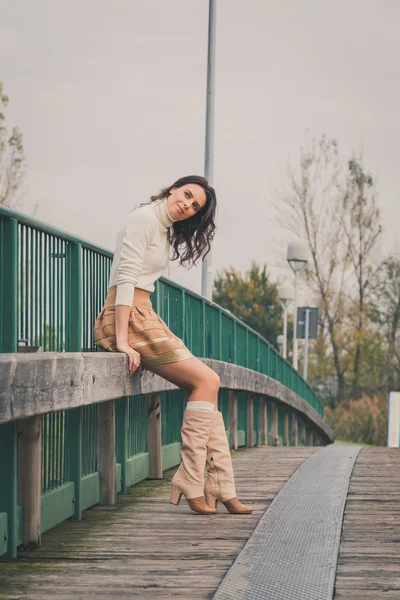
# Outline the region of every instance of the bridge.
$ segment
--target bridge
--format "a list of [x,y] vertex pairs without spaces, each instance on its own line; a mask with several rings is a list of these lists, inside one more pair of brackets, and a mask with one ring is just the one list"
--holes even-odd
[[0,208],[0,598],[48,599],[56,594],[66,598],[124,598],[139,597],[315,599],[332,598],[400,598],[400,580],[397,555],[400,533],[398,501],[400,497],[399,456],[398,449],[372,449],[333,444],[333,434],[323,417],[323,406],[311,388],[263,337],[217,305],[163,278],[158,282],[151,302],[172,330],[183,339],[193,353],[219,373],[221,381],[219,402],[232,450],[240,497],[255,507],[252,516],[234,516],[221,512],[210,518],[192,514],[184,502],[177,508],[168,504],[169,481],[180,460],[180,431],[186,395],[164,380],[144,370],[128,377],[124,355],[96,351],[91,329],[105,297],[112,256],[110,252],[6,208]]

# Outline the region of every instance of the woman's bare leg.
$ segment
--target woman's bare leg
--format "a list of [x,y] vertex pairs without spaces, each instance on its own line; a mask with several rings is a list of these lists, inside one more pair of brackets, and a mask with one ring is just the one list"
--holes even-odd
[[216,411],[218,408],[218,392],[220,385],[220,379],[216,372],[203,363],[197,357],[192,357],[185,360],[175,363],[160,365],[149,368],[151,371],[169,381],[182,389],[190,392],[190,396],[189,401],[200,401],[213,403]]
[[[218,390],[220,385],[219,376],[197,358],[194,357],[183,361],[151,368],[152,371],[183,389],[191,392],[189,401],[213,402],[214,408],[210,430],[206,444],[208,455],[217,455],[217,461],[222,469],[224,480],[223,496],[220,491],[221,487],[219,480],[216,486],[214,477],[216,472],[212,469],[211,463],[207,460],[208,480],[208,497],[214,509],[218,500],[223,503],[229,512],[233,513],[247,514],[252,512],[252,507],[242,505],[236,497],[234,478],[230,453],[222,416],[218,411]],[[204,472],[204,466],[206,462],[206,457],[204,457],[204,464],[200,465],[199,472]],[[197,513],[203,510],[198,510],[192,506]],[[188,454],[187,449],[188,445],[186,442],[186,454]],[[203,476],[198,476],[200,481]],[[182,459],[184,463],[185,453]]]
[[[191,509],[196,512],[203,514],[215,514],[216,508],[209,507],[204,498],[204,473],[206,462],[207,443],[209,438],[213,414],[217,411],[219,382],[219,377],[215,372],[194,356],[179,362],[151,367],[151,371],[176,385],[182,389],[190,392],[189,400],[185,410],[181,432],[182,437],[181,456],[182,461],[171,482],[171,504],[179,504],[181,495],[184,494]],[[189,409],[194,400],[199,402],[193,410]]]

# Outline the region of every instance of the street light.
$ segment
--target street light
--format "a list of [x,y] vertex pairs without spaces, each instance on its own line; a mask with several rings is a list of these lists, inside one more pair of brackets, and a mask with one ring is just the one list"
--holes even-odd
[[[209,0],[208,42],[207,84],[206,103],[206,122],[205,145],[205,177],[209,182],[210,185],[214,185],[214,115],[215,93],[215,57],[216,35],[216,0]],[[212,301],[212,286],[213,282],[212,265],[212,248],[203,261],[202,266],[202,281],[201,288],[203,296]]]
[[294,291],[294,317],[293,340],[293,367],[298,371],[298,343],[296,331],[297,329],[297,282],[298,276],[304,269],[308,260],[308,248],[297,242],[289,244],[287,252],[287,260],[295,276]]
[[282,334],[277,336],[277,343],[280,355],[283,356],[284,348],[284,337]]
[[287,359],[287,319],[288,305],[291,300],[293,300],[293,293],[292,286],[285,282],[279,287],[278,292],[278,296],[283,308],[284,328],[283,327],[282,346],[282,354],[283,358]]

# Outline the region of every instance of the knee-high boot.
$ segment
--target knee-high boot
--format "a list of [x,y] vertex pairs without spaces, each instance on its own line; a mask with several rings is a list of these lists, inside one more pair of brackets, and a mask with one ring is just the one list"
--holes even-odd
[[207,502],[211,507],[216,507],[217,500],[222,502],[230,513],[235,514],[249,514],[253,510],[251,506],[246,506],[241,504],[236,495],[235,483],[230,450],[223,420],[222,413],[215,410],[212,414],[212,422],[207,447],[207,470],[208,474],[205,489],[205,494]]
[[171,503],[178,504],[183,493],[191,509],[196,512],[203,514],[215,514],[216,509],[211,507],[206,503],[204,495],[204,477],[207,447],[212,422],[213,406],[210,402],[187,402],[181,432],[182,439],[181,454],[182,461],[172,480],[171,497]]

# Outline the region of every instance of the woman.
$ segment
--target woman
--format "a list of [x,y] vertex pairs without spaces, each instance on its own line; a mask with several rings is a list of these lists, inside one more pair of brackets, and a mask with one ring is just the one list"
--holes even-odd
[[[124,352],[128,357],[129,374],[133,374],[140,364],[190,393],[184,414],[182,429],[181,463],[172,480],[171,503],[178,504],[183,493],[192,511],[204,514],[215,514],[218,500],[232,513],[251,513],[253,508],[241,505],[236,495],[230,452],[222,417],[218,409],[219,376],[193,355],[179,338],[174,335],[152,308],[150,294],[154,289],[154,284],[168,266],[171,245],[174,251],[173,260],[179,259],[179,263],[191,265],[208,253],[215,229],[216,196],[214,190],[202,176],[188,176],[180,179],[151,198],[151,202],[141,206],[131,213],[128,223],[119,233],[110,276],[109,288],[105,304],[96,321],[94,335],[97,345],[106,350]],[[208,474],[207,482],[204,490],[204,471],[206,465]]]

